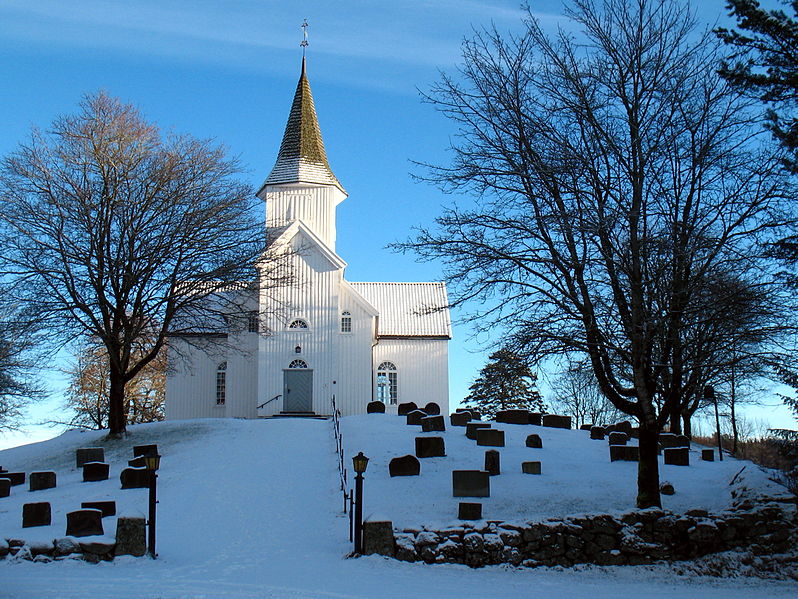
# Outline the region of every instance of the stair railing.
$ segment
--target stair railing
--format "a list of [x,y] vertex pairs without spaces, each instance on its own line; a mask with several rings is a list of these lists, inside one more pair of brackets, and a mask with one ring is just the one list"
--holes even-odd
[[348,509],[348,505],[351,501],[351,494],[348,490],[347,479],[347,471],[345,467],[344,452],[341,430],[340,429],[340,411],[337,407],[335,394],[332,397],[332,411],[333,429],[336,446],[336,451],[338,458],[338,465],[340,488],[343,495],[343,511],[346,515]]
[[257,409],[261,409],[272,402],[282,397],[282,394],[278,394],[257,407]]

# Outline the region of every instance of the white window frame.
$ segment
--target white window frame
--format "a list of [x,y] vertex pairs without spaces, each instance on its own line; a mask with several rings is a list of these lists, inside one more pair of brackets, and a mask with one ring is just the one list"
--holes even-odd
[[226,403],[226,381],[227,361],[218,364],[216,371],[216,406],[224,406]]
[[380,363],[377,369],[376,380],[376,400],[388,405],[398,405],[398,369],[394,363],[386,360]]

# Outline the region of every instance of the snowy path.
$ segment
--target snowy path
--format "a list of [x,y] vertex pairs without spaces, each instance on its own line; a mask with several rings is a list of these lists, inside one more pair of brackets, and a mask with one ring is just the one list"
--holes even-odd
[[[546,569],[529,570],[494,567],[475,570],[455,565],[429,566],[397,562],[374,556],[357,559],[343,559],[350,548],[347,537],[348,521],[340,512],[331,424],[323,421],[246,421],[233,420],[139,426],[129,445],[147,441],[146,434],[155,435],[164,455],[159,485],[158,560],[127,558],[95,565],[78,562],[43,564],[0,562],[0,598],[82,598],[147,599],[164,598],[405,599],[535,598],[614,599],[621,596],[716,599],[794,597],[798,584],[754,580],[723,580],[677,577],[666,568],[596,568],[579,571]],[[74,448],[92,440],[70,434],[53,441],[1,453],[3,464],[38,461],[42,467],[55,463]],[[63,486],[59,477],[59,492],[74,504],[79,493],[85,494],[86,485],[65,477]],[[133,490],[124,500],[141,503],[145,495]],[[23,491],[14,501],[25,501]],[[109,490],[119,485],[109,480]]]

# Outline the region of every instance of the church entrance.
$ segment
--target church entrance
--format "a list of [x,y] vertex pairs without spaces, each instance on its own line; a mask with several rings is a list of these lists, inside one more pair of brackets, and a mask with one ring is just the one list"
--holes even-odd
[[313,371],[304,369],[286,369],[284,372],[284,382],[283,395],[284,399],[283,412],[313,412],[312,401]]

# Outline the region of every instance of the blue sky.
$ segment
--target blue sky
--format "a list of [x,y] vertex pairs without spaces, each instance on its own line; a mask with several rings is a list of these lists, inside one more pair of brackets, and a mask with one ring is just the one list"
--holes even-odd
[[[458,64],[460,43],[473,29],[494,24],[502,31],[518,30],[522,11],[517,0],[355,0],[286,2],[270,0],[4,0],[0,5],[0,156],[12,151],[34,124],[44,128],[58,115],[73,112],[82,95],[102,89],[138,106],[146,117],[164,128],[216,139],[230,148],[248,169],[246,177],[257,188],[273,166],[299,72],[302,19],[309,19],[308,71],[331,166],[351,196],[338,209],[338,252],[349,264],[347,279],[354,281],[412,281],[441,279],[440,268],[434,264],[416,264],[411,256],[396,255],[385,248],[386,243],[407,238],[413,226],[429,223],[451,199],[429,185],[411,181],[412,161],[446,162],[446,147],[454,131],[446,120],[419,99],[419,92],[434,83],[440,69],[450,71]],[[451,399],[462,399],[485,358],[480,339],[471,339],[468,327],[457,326],[450,350]],[[530,6],[546,27],[566,26],[560,0],[532,0]],[[0,438],[0,446],[53,435],[55,431],[30,426],[22,436]],[[32,412],[32,420],[51,417],[61,398],[56,384],[52,399]],[[723,0],[700,1],[701,16],[711,21],[723,10]]]

